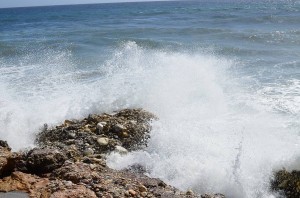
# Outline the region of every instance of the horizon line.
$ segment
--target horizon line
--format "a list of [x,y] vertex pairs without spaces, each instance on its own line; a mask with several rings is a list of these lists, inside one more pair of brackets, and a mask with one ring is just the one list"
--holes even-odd
[[[83,3],[65,4],[58,4],[42,5],[38,5],[20,6],[14,6],[4,7],[0,7],[0,9],[4,9],[19,8],[26,8],[43,7],[62,6],[70,6],[75,5],[73,6],[80,5],[88,5],[105,4],[113,4],[130,3],[138,3],[153,2],[157,2],[174,1],[181,1],[179,0],[150,0],[136,1],[132,0],[134,1],[124,1],[106,2],[99,2]],[[191,0],[187,0],[189,1]]]

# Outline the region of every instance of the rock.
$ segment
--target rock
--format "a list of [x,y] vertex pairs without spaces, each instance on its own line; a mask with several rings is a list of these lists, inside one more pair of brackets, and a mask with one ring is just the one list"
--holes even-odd
[[53,170],[58,168],[63,165],[64,161],[68,158],[62,152],[57,149],[53,148],[36,148],[29,151],[29,152],[27,156],[26,163],[28,170],[32,173],[40,174],[45,173],[52,172]]
[[107,146],[109,142],[109,139],[107,138],[98,138],[97,141],[100,146]]
[[138,189],[139,189],[140,192],[147,192],[147,188],[143,185],[139,185]]
[[99,131],[102,131],[103,129],[106,124],[106,122],[99,122],[96,127]]
[[0,178],[4,176],[8,176],[13,170],[15,166],[15,160],[16,156],[15,154],[11,152],[11,148],[8,145],[6,141],[4,141],[0,140]]
[[121,124],[117,124],[113,126],[112,127],[112,132],[116,133],[120,133],[126,130],[126,127]]
[[271,182],[271,186],[272,190],[281,192],[284,194],[286,198],[299,198],[300,196],[300,171],[294,170],[291,172],[289,172],[284,169],[274,173],[274,178]]
[[137,192],[133,191],[135,190],[129,189],[128,191],[130,195],[134,196],[137,195]]
[[30,194],[30,197],[41,197],[41,198],[50,196],[46,186],[49,184],[49,179],[45,178],[41,178],[33,175],[20,172],[13,172],[10,177],[6,177],[0,180],[0,191],[5,192],[17,191],[21,191],[26,192]]
[[201,198],[225,198],[225,195],[221,194],[217,193],[219,194],[207,194],[201,195]]
[[190,189],[188,189],[186,193],[186,195],[194,195],[194,192]]
[[82,185],[77,185],[73,188],[69,189],[62,189],[57,191],[52,194],[51,194],[50,198],[97,198],[96,194],[94,192]]
[[128,153],[127,149],[123,148],[125,147],[120,146],[116,146],[115,149],[115,151],[123,155],[127,154]]
[[5,150],[11,151],[11,149],[8,144],[7,141],[0,140],[0,147],[7,149]]
[[85,157],[86,156],[89,156],[94,154],[94,152],[92,148],[86,148],[83,153]]

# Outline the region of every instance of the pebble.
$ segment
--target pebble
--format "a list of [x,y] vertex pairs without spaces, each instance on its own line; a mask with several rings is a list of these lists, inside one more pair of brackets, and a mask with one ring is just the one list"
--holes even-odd
[[115,132],[120,132],[126,130],[126,126],[125,128],[122,124],[116,124],[113,128]]
[[127,132],[123,132],[122,135],[122,136],[126,138],[130,136],[129,135]]
[[71,182],[73,181],[65,181],[64,183],[66,187],[71,187],[73,183]]
[[103,130],[103,128],[106,124],[106,122],[99,122],[96,127],[98,129],[101,131]]
[[91,164],[89,165],[92,170],[96,168],[98,166],[94,164]]
[[147,196],[147,192],[142,192],[141,195],[142,197],[146,197]]
[[97,141],[100,146],[104,146],[108,145],[109,141],[109,139],[107,138],[98,138]]
[[68,134],[69,138],[75,138],[76,136],[76,134],[72,132],[71,132]]
[[89,148],[85,149],[83,153],[85,156],[92,155],[94,154],[94,152],[92,148]]
[[140,192],[146,192],[147,190],[147,189],[144,185],[140,185],[138,188]]
[[137,194],[134,190],[130,189],[128,190],[129,194],[132,194],[130,195],[135,196]]
[[121,154],[127,154],[128,153],[127,149],[123,148],[125,147],[120,146],[116,146],[115,149],[115,151]]

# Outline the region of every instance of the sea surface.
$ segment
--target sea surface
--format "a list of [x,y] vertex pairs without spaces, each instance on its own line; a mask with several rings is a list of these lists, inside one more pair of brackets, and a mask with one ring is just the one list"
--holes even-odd
[[109,158],[109,166],[120,169],[135,163],[139,163],[146,167],[151,177],[158,177],[182,190],[190,189],[199,193],[221,192],[231,198],[248,198],[279,197],[269,191],[269,182],[273,171],[283,167],[300,169],[300,0],[286,1],[195,1],[126,3],[18,8],[0,9],[0,139],[7,140],[14,150],[34,146],[34,136],[46,122],[51,126],[61,123],[64,119],[81,118],[91,113],[111,112],[125,108],[143,108],[156,114],[160,119],[154,122],[149,147],[142,151],[134,152],[124,157],[113,153]]

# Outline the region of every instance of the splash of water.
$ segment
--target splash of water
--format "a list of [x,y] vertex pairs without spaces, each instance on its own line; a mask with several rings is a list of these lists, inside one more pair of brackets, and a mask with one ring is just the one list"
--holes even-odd
[[[160,178],[181,189],[193,188],[198,193],[221,192],[230,197],[268,197],[273,196],[268,192],[269,178],[273,169],[281,166],[299,153],[297,126],[290,126],[290,115],[283,115],[270,110],[270,104],[265,105],[265,95],[264,89],[258,90],[245,89],[246,85],[241,86],[243,76],[234,76],[229,72],[237,65],[235,61],[209,54],[194,52],[177,52],[147,49],[139,46],[134,42],[126,42],[104,63],[97,68],[86,71],[75,68],[71,53],[47,51],[52,58],[35,60],[36,54],[28,57],[16,65],[1,67],[0,86],[1,95],[0,100],[0,130],[1,138],[5,139],[16,149],[23,148],[33,143],[34,133],[45,123],[56,124],[66,118],[79,118],[90,113],[116,110],[121,108],[142,107],[156,114],[160,119],[153,123],[153,128],[149,145],[145,150],[132,153],[126,156],[112,154],[109,159],[109,166],[120,169],[135,163],[139,163],[147,167],[150,176]],[[288,108],[292,108],[296,105],[284,105]],[[279,100],[267,100],[276,106],[272,101]],[[19,137],[23,138],[21,142]]]

